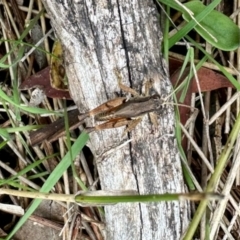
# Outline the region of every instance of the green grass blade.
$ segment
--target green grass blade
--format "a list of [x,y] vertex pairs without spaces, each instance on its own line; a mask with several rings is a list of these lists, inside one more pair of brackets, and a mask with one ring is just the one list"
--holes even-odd
[[50,111],[48,110],[35,107],[25,106],[20,105],[14,102],[14,100],[10,97],[6,95],[2,89],[0,89],[0,98],[2,98],[2,99],[16,107],[17,107],[27,112],[35,114],[55,114],[59,116],[62,116],[62,113],[58,113],[53,111]]
[[16,175],[13,176],[8,179],[4,179],[0,180],[0,186],[2,185],[9,184],[9,182],[13,181],[20,176],[24,175],[25,174],[35,168],[39,165],[45,160],[49,158],[55,157],[58,154],[55,154],[48,156],[42,159],[35,161],[31,164],[27,166],[16,174]]
[[[212,175],[206,188],[206,192],[210,192],[215,189],[218,182],[226,165],[233,148],[235,142],[240,131],[240,114],[239,114],[233,128],[222,152],[217,162],[217,164]],[[193,236],[207,207],[208,202],[204,199],[199,205],[189,226],[185,236],[184,235],[184,240],[189,240],[193,239]]]
[[[15,64],[19,62],[23,55],[25,50],[25,46],[21,46],[23,44],[23,40],[39,19],[42,14],[43,14],[44,10],[41,10],[29,23],[28,27],[25,29],[18,40],[12,41],[14,42],[12,46],[10,51],[0,59],[0,68],[8,68],[15,65]],[[9,55],[15,53],[13,52],[17,52],[17,56],[11,65],[5,63]],[[6,41],[6,39],[1,39],[0,42],[2,42]],[[20,48],[19,46],[20,45]]]
[[[64,171],[68,170],[66,169],[71,165],[71,161],[70,154],[69,151],[62,160],[54,170],[48,178],[42,187],[40,191],[41,192],[43,192],[48,193],[53,187],[61,177]],[[40,199],[35,199],[30,206],[25,214],[19,221],[15,226],[14,228],[9,234],[6,239],[8,240],[13,238],[14,235],[19,229],[26,221],[36,209],[38,207],[42,200]],[[82,149],[88,140],[89,137],[87,133],[83,132],[76,141],[73,145],[71,149],[72,153],[72,157],[75,158],[79,153]]]

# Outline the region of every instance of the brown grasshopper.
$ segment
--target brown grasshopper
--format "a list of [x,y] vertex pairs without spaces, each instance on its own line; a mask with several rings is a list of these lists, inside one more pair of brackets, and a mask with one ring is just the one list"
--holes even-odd
[[142,119],[145,114],[150,113],[150,117],[152,121],[155,126],[157,125],[157,121],[153,112],[161,109],[163,102],[159,95],[155,94],[156,95],[142,97],[138,95],[138,93],[134,90],[124,85],[119,82],[119,87],[125,91],[132,93],[135,97],[128,99],[124,97],[122,98],[117,98],[109,101],[103,104],[89,112],[87,116],[85,115],[80,115],[79,120],[81,121],[89,116],[93,116],[96,121],[106,121],[105,123],[88,128],[86,128],[86,131],[89,132],[119,127],[124,126],[128,126],[124,133],[133,129]]
[[[156,127],[157,124],[156,115],[153,114],[154,111],[160,110],[162,106],[164,101],[157,95],[148,96],[149,89],[152,85],[151,81],[148,81],[145,86],[145,91],[147,96],[143,97],[139,95],[136,91],[126,86],[121,83],[121,78],[117,74],[119,86],[123,91],[125,91],[130,93],[135,97],[128,99],[125,97],[118,97],[114,99],[108,101],[102,104],[96,108],[85,113],[80,115],[77,121],[77,111],[73,111],[69,113],[69,119],[70,131],[82,124],[84,120],[88,117],[93,117],[97,121],[107,121],[104,123],[91,127],[86,128],[86,130],[89,134],[89,132],[124,126],[128,126],[124,133],[131,130],[140,122],[142,118],[145,114],[149,113],[151,120]],[[63,119],[58,119],[58,120],[47,126],[34,132],[30,133],[30,140],[32,145],[36,145],[40,143],[46,139],[50,142],[56,140],[61,136],[65,135],[64,127],[64,123]]]

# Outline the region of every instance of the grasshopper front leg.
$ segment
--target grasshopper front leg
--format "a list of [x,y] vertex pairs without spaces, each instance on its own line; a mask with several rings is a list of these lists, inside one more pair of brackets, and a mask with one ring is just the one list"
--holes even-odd
[[127,86],[122,83],[122,78],[118,69],[114,69],[114,71],[118,81],[119,88],[125,92],[129,93],[133,95],[135,97],[139,96],[139,93],[133,89]]
[[129,121],[127,128],[125,129],[122,135],[123,136],[128,132],[132,131],[142,120],[142,117],[140,117]]

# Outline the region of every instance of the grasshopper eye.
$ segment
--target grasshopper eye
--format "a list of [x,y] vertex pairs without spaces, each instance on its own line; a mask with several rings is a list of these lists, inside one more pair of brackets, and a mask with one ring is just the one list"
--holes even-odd
[[156,95],[152,96],[152,98],[154,101],[155,108],[158,110],[159,108],[160,110],[162,106],[162,102],[161,99],[159,95]]
[[160,100],[160,96],[156,94],[157,95],[153,95],[152,98],[152,99],[156,100]]

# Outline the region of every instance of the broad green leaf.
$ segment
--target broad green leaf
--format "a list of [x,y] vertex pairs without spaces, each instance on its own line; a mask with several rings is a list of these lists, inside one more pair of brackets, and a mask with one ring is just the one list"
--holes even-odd
[[[215,47],[226,51],[230,51],[234,50],[238,48],[240,44],[240,30],[236,24],[228,17],[221,13],[215,10],[214,10],[206,16],[200,23],[200,24],[195,26],[195,29],[204,39]],[[199,1],[190,1],[184,5],[190,10],[194,13],[194,17],[195,17],[202,12],[208,7],[204,5]],[[193,19],[184,11],[183,18],[188,22]]]
[[[206,9],[196,16],[195,15],[196,20],[193,20],[190,21],[182,28],[175,34],[171,37],[169,39],[168,45],[169,49],[173,46],[174,46],[176,42],[178,42],[181,38],[186,37],[187,33],[191,31],[197,24],[196,19],[199,22],[205,18],[221,1],[222,0],[213,0],[207,7]],[[166,0],[157,0],[159,1],[170,7],[179,11],[187,14],[186,7],[178,1],[176,0],[172,1]]]

